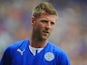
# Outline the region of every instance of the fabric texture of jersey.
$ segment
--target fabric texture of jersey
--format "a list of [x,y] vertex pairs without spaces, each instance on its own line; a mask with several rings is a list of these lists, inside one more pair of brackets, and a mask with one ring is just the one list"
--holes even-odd
[[70,65],[70,63],[69,59],[64,51],[55,45],[53,43],[49,42],[48,43],[45,47],[41,52],[34,56],[29,49],[29,40],[21,40],[23,41],[19,41],[9,46],[5,51],[1,60],[0,65]]

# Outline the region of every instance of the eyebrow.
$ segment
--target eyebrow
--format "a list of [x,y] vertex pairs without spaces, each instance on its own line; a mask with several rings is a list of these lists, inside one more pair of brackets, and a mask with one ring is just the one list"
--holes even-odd
[[42,22],[48,22],[49,21],[53,24],[55,24],[55,22],[47,19],[41,19]]

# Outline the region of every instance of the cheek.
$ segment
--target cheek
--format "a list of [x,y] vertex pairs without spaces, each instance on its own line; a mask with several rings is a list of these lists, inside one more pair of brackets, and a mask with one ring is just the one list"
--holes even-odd
[[41,23],[40,23],[39,22],[38,27],[41,29],[45,27],[45,25]]
[[39,24],[37,24],[33,25],[33,26],[36,31],[40,31],[43,27]]
[[53,31],[54,27],[53,27],[49,30]]

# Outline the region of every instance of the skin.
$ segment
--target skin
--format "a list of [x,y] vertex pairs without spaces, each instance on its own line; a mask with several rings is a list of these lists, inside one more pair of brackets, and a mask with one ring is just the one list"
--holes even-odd
[[42,13],[40,17],[36,19],[37,18],[32,17],[32,25],[33,29],[32,30],[32,34],[31,38],[30,43],[31,46],[37,48],[42,48],[46,46],[48,37],[49,37],[53,29],[57,19],[57,16],[55,15],[51,15],[44,13],[43,14]]

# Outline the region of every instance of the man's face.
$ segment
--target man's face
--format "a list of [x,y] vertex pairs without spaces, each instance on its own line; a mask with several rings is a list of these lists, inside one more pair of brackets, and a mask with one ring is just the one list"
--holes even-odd
[[39,18],[36,18],[38,19],[32,18],[32,20],[33,32],[36,37],[40,39],[45,39],[43,40],[49,39],[47,38],[51,35],[50,34],[52,31],[57,19],[57,16],[56,15],[42,14],[41,15]]

